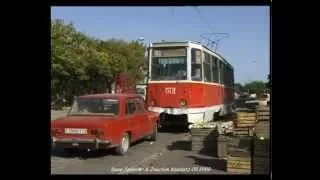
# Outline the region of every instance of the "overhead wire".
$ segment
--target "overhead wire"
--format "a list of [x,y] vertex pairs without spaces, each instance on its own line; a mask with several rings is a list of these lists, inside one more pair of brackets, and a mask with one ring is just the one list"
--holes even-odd
[[[212,33],[204,33],[200,35],[201,38],[207,41],[207,46],[214,47],[216,51],[218,47],[218,44],[221,40],[226,38],[229,37],[230,34],[228,33],[216,33],[208,21],[201,12],[195,5],[194,8],[194,9],[198,14],[202,20],[203,22],[207,24],[208,28],[211,32]],[[218,39],[218,35],[224,35],[223,37],[219,38]],[[217,37],[214,39],[216,40],[212,40],[213,36]],[[206,37],[209,35],[211,35],[210,37]]]

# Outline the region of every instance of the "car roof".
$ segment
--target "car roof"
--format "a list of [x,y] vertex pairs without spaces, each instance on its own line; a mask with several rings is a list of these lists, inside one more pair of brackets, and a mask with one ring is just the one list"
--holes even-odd
[[139,95],[135,94],[113,94],[106,93],[102,94],[91,94],[79,96],[79,98],[105,98],[118,99],[122,99],[136,97],[140,97]]

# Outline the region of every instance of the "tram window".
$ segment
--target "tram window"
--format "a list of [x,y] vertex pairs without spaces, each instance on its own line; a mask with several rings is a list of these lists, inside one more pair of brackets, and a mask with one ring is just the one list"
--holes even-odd
[[192,48],[191,51],[191,63],[192,65],[191,70],[192,68],[191,73],[191,77],[193,81],[202,81],[202,72],[201,55],[201,51],[197,49]]
[[212,73],[210,62],[210,55],[207,53],[203,53],[205,54],[204,61],[204,67],[203,65],[204,69],[204,76],[205,82],[212,82],[211,77],[211,71]]
[[220,69],[219,67],[220,75],[220,82],[221,84],[225,84],[224,73],[224,65],[221,61],[220,63]]
[[231,86],[231,73],[229,65],[227,67],[227,85],[230,86]]
[[225,83],[228,87],[229,83],[229,73],[228,70],[229,72],[228,66],[227,64],[225,67]]
[[219,74],[218,63],[218,59],[214,57],[212,57],[213,59],[212,67],[213,73],[213,82],[218,83],[219,83]]
[[225,85],[229,85],[228,82],[228,67],[226,64],[224,73],[225,75]]
[[214,67],[213,69],[214,63],[213,65],[214,61],[214,58],[211,54],[210,56],[210,60],[209,58],[210,62],[209,66],[211,73],[210,72],[211,81],[209,82],[214,82]]
[[230,70],[229,66],[226,66],[226,83],[229,87],[231,83],[230,82]]
[[152,59],[151,76],[151,80],[157,81],[166,80],[187,80],[187,63],[186,52],[186,48],[162,48],[158,49],[155,49],[154,52]]

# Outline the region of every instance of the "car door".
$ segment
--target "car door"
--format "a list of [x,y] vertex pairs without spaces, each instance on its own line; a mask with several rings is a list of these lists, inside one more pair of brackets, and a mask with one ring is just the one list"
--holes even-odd
[[148,115],[144,107],[144,103],[142,98],[136,98],[135,100],[137,107],[136,115],[138,120],[139,120],[140,126],[140,132],[142,137],[150,134],[150,122],[148,120]]
[[131,98],[126,100],[126,109],[125,113],[126,118],[125,119],[127,122],[130,128],[131,132],[131,140],[134,141],[140,138],[141,135],[140,124],[139,120],[136,115],[136,104],[134,100],[134,99]]

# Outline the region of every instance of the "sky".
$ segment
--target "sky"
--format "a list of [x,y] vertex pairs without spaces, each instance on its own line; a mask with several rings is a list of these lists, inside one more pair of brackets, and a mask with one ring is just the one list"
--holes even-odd
[[228,62],[233,65],[235,74],[235,82],[244,84],[251,81],[258,80],[267,81],[267,76],[270,71],[270,15],[268,6],[178,6],[164,7],[51,7],[51,19],[62,19],[67,23],[72,22],[77,30],[83,32],[87,35],[101,39],[119,38],[127,41],[136,40],[143,36],[146,43],[163,40],[183,41],[187,40],[204,42],[200,35],[206,33],[216,32],[217,33],[228,33],[230,36],[220,41],[217,52],[224,56]]

